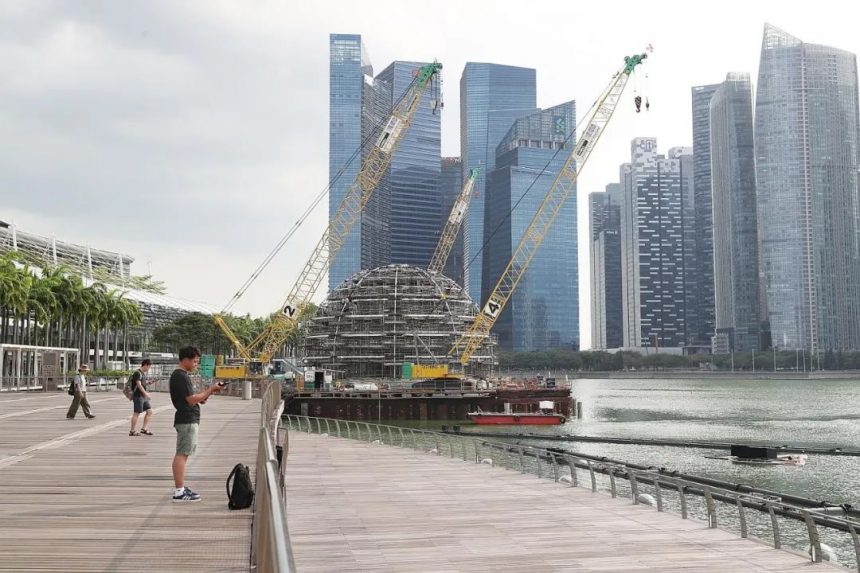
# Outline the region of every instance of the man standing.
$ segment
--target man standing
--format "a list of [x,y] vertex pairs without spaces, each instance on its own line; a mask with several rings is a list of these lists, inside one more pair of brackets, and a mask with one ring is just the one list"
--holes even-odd
[[222,386],[216,383],[204,390],[195,394],[189,374],[197,369],[201,352],[195,347],[190,346],[179,349],[179,367],[173,371],[169,381],[171,400],[176,410],[174,421],[174,427],[177,433],[176,450],[172,466],[175,488],[173,496],[173,502],[198,502],[202,496],[184,486],[185,474],[188,457],[196,452],[200,415],[200,404],[205,402],[214,393],[221,392]]
[[86,387],[87,383],[86,375],[89,370],[88,365],[82,364],[73,382],[74,386],[74,397],[71,405],[67,413],[67,419],[75,419],[79,405],[82,409],[87,419],[96,418],[91,412],[90,405],[87,399],[86,393],[87,389]]
[[[152,412],[149,393],[146,390],[147,378],[147,374],[151,366],[151,360],[147,358],[142,360],[141,365],[132,375],[129,381],[133,388],[133,394],[132,398],[133,406],[133,411],[131,422],[130,436],[136,436],[140,434],[151,436],[153,435],[149,428]],[[140,432],[136,431],[137,423],[140,413],[145,413],[144,416],[143,426]]]

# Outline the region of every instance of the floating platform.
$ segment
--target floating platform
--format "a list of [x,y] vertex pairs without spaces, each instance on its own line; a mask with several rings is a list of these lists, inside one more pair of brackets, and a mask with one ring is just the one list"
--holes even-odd
[[467,421],[469,412],[505,412],[506,404],[510,405],[510,413],[537,413],[541,401],[552,400],[555,404],[555,413],[570,418],[573,402],[569,388],[500,388],[469,390],[445,390],[409,388],[397,390],[387,389],[366,391],[344,390],[318,391],[285,391],[285,413],[299,415],[366,421],[387,420],[438,421]]

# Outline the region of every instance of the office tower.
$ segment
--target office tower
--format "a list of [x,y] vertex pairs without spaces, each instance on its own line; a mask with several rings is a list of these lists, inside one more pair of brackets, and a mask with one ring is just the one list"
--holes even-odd
[[536,73],[534,69],[487,63],[468,62],[462,74],[460,84],[461,155],[463,176],[467,176],[471,169],[478,168],[479,172],[472,201],[464,226],[464,285],[469,295],[479,305],[482,289],[482,251],[484,232],[484,218],[487,174],[495,168],[497,146],[510,129],[514,121],[536,111]]
[[623,346],[623,313],[620,228],[621,220],[621,193],[620,184],[614,183],[606,186],[606,191],[589,194],[591,233],[590,237],[591,289],[591,343],[593,349],[619,348]]
[[[531,220],[560,171],[574,143],[575,117],[575,102],[571,101],[516,120],[497,146],[494,169],[487,174],[486,186],[483,264],[484,301],[492,290],[511,258]],[[562,347],[578,348],[579,341],[576,195],[575,189],[561,209],[493,330],[502,349],[520,351],[543,350]]]

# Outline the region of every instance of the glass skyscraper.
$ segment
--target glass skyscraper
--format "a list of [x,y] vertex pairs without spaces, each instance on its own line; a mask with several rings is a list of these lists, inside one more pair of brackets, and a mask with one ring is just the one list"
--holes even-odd
[[[362,136],[363,94],[366,77],[372,77],[372,71],[360,35],[348,34],[330,34],[330,44],[329,167],[329,181],[333,181],[329,195],[329,218],[334,214],[360,169],[361,157],[353,156],[361,148]],[[329,272],[329,290],[361,269],[361,222],[359,221],[350,233],[331,265]]]
[[623,346],[623,310],[620,227],[621,223],[621,186],[617,183],[606,185],[606,191],[589,194],[591,234],[591,297],[592,349],[602,349],[619,348]]
[[749,73],[730,73],[712,96],[710,106],[710,140],[713,219],[716,332],[727,335],[732,349],[740,352],[760,349],[759,333],[760,322],[759,301],[759,269],[755,172],[752,105],[752,90]]
[[693,148],[693,202],[691,206],[694,217],[689,236],[693,241],[690,245],[695,267],[695,285],[690,290],[695,295],[695,300],[688,300],[687,316],[689,333],[688,342],[692,344],[708,344],[715,328],[714,253],[713,221],[712,217],[710,127],[710,101],[720,84],[692,87]]
[[[462,189],[462,165],[460,157],[443,157],[441,161],[440,191],[441,219],[442,227],[446,224],[454,203]],[[463,231],[462,226],[446,262],[443,274],[463,287]],[[469,210],[473,207],[470,203]]]
[[[486,175],[485,217],[484,222],[483,280],[485,300],[506,267],[531,220],[560,171],[574,143],[573,133],[576,120],[575,103],[571,101],[516,120],[496,148],[495,168]],[[579,348],[577,229],[576,193],[575,189],[561,209],[510,300],[495,325],[493,332],[497,335],[500,348],[517,351],[530,351],[564,347]]]
[[767,283],[767,300],[772,339],[775,347],[805,349],[812,352],[860,348],[860,261],[858,257],[858,221],[860,210],[858,198],[858,81],[855,55],[838,49],[806,43],[773,26],[765,25],[761,52],[755,118],[755,145],[759,234],[761,238],[761,258]]
[[[439,238],[442,223],[439,192],[441,145],[441,109],[436,109],[433,99],[440,97],[429,88],[424,94],[412,125],[393,157],[387,175],[388,196],[390,202],[389,220],[390,264],[407,264],[426,267],[429,263]],[[391,86],[391,101],[387,102],[389,109],[396,103],[413,81],[416,71],[427,62],[394,61],[376,77],[376,81]],[[442,82],[440,77],[435,81]]]
[[484,234],[484,218],[487,174],[496,167],[496,148],[515,120],[536,111],[536,73],[534,69],[487,63],[467,62],[460,80],[461,157],[463,177],[467,176],[471,169],[479,169],[475,190],[464,226],[464,286],[471,297],[480,307],[482,290],[483,264],[481,252]]

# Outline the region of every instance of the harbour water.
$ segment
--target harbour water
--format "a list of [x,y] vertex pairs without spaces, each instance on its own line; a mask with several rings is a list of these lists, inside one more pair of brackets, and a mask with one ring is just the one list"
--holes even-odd
[[[573,383],[572,394],[584,404],[584,418],[569,420],[564,426],[528,428],[528,432],[635,438],[659,438],[800,446],[860,448],[860,382],[859,378],[835,380],[671,379],[578,379]],[[560,448],[709,477],[832,502],[860,505],[860,457],[810,455],[806,466],[749,466],[708,458],[728,454],[723,450],[532,440],[530,444]],[[828,542],[837,548],[846,562],[854,558],[846,539],[827,535]],[[794,546],[800,550],[806,533],[798,529]],[[492,430],[516,432],[523,428],[509,428]],[[767,537],[765,523],[759,536]],[[465,424],[463,431],[478,429]]]

